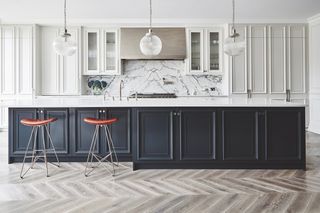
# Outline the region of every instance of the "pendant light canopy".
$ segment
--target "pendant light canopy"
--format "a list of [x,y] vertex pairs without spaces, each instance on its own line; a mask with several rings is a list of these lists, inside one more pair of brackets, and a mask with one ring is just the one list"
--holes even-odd
[[150,18],[149,16],[150,20],[149,30],[145,35],[140,41],[140,50],[144,55],[149,56],[154,56],[158,55],[161,51],[162,47],[162,43],[160,38],[154,34],[153,35],[152,28],[152,0],[149,0]]
[[240,38],[240,34],[236,32],[235,25],[235,0],[232,0],[233,12],[233,21],[232,26],[231,33],[228,38],[225,39],[224,46],[224,51],[227,55],[231,56],[235,56],[239,55],[243,52],[245,51],[246,44],[244,40],[242,41]]
[[64,33],[55,39],[53,43],[54,50],[55,50],[57,54],[64,56],[70,56],[74,54],[76,52],[77,48],[77,43],[71,39],[71,34],[67,32],[66,23],[66,0],[64,0]]

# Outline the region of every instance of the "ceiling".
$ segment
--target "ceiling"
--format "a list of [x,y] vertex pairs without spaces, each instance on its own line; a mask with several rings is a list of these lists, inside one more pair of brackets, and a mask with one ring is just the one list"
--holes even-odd
[[[238,20],[305,20],[310,17],[320,13],[320,0],[236,0],[236,13]],[[68,0],[68,15],[71,20],[90,20],[121,20],[140,20],[148,18],[148,0]],[[231,0],[153,0],[153,11],[155,20],[181,20],[208,19],[230,20],[232,13],[232,9]],[[63,0],[0,0],[0,19],[3,23],[13,21],[17,21],[21,20],[25,22],[33,20],[48,20],[61,19],[63,14]]]

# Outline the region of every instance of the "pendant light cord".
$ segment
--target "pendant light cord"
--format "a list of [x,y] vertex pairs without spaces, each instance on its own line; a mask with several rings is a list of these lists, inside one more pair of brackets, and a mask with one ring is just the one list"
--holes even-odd
[[150,14],[149,19],[150,17],[149,23],[149,27],[152,32],[152,0],[149,0],[149,10]]
[[67,27],[66,24],[67,26],[66,21],[66,0],[64,0],[64,30],[66,34],[67,32]]
[[233,30],[235,27],[235,0],[232,0],[232,7],[233,11],[232,18],[233,16],[232,21],[233,24],[232,25]]

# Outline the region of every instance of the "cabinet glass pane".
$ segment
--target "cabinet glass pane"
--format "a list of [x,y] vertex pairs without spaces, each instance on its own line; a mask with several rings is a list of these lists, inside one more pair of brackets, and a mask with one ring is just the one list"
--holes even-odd
[[201,52],[200,54],[201,48],[201,36],[200,32],[191,32],[191,69],[194,70],[201,70]]
[[210,70],[219,70],[219,37],[219,33],[217,32],[210,32],[210,45],[209,43],[210,47]]
[[98,62],[98,50],[97,32],[89,32],[88,35],[88,70],[97,70]]
[[106,34],[106,38],[105,43],[106,41],[105,48],[106,46],[105,51],[105,69],[108,70],[115,70],[116,68],[116,36],[114,32],[107,32]]

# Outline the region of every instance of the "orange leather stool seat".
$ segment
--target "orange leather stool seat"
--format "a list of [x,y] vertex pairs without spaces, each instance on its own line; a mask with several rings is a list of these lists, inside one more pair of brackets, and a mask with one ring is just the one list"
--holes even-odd
[[89,124],[98,125],[106,125],[111,124],[117,121],[118,120],[117,118],[105,119],[101,119],[86,117],[88,118],[84,118],[84,121]]
[[32,119],[24,118],[26,119],[22,119],[21,122],[20,120],[21,124],[28,126],[40,126],[45,125],[51,122],[53,122],[57,120],[57,118],[40,119]]

